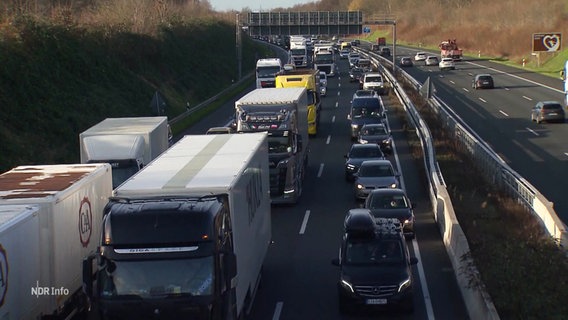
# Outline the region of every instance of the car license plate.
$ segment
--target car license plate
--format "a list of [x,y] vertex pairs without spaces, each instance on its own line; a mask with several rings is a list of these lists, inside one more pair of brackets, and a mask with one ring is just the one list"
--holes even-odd
[[366,302],[366,304],[371,305],[382,305],[387,304],[387,299],[367,299]]

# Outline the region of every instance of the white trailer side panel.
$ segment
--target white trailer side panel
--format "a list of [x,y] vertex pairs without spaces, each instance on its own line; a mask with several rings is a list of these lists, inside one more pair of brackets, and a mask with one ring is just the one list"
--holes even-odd
[[0,205],[9,204],[34,205],[40,207],[40,239],[42,246],[42,273],[46,272],[44,283],[40,282],[38,286],[68,289],[68,294],[59,294],[50,296],[51,308],[42,312],[51,312],[65,303],[69,296],[80,290],[82,283],[82,259],[96,250],[101,229],[103,209],[112,193],[112,177],[110,164],[21,166],[0,175]]
[[37,206],[13,205],[0,205],[0,319],[33,319],[49,307],[49,293],[42,292],[36,296],[32,295],[32,288],[36,288],[44,280],[41,273],[42,263],[40,253],[42,246],[40,239],[40,230],[39,215],[42,214]]

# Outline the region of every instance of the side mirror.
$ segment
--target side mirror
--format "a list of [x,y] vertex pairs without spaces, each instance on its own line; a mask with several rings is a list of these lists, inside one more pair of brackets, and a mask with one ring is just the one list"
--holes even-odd
[[415,257],[411,257],[409,262],[410,262],[411,265],[416,265],[418,263],[418,259]]

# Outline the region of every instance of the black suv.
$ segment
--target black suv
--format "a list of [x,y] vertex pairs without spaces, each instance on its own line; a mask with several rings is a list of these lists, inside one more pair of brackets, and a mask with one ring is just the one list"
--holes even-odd
[[410,257],[407,245],[401,230],[400,224],[397,219],[387,218],[374,218],[368,209],[351,209],[346,216],[344,223],[345,232],[342,241],[338,258],[332,260],[332,264],[340,268],[338,287],[339,309],[342,314],[363,307],[380,307],[395,306],[409,313],[414,311],[413,285],[412,266],[419,261],[414,257]]

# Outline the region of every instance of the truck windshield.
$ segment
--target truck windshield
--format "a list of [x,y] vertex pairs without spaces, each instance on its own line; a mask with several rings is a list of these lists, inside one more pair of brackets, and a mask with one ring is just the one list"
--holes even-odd
[[270,135],[272,136],[268,136],[268,139],[269,153],[283,153],[290,152],[290,148],[292,147],[292,141],[291,137],[287,136],[278,136]]
[[280,67],[276,66],[273,66],[269,67],[258,67],[257,70],[257,77],[260,78],[271,78],[276,76],[280,71]]
[[306,49],[291,49],[290,51],[292,55],[305,55],[306,53]]
[[112,169],[112,183],[113,189],[117,188],[117,187],[137,172],[139,171],[138,166],[139,165],[134,164],[130,166],[125,166]]
[[332,63],[333,61],[333,54],[317,54],[315,57],[315,62],[318,63]]
[[99,271],[99,288],[102,297],[136,296],[142,298],[161,296],[191,295],[196,296],[211,295],[213,290],[213,256],[188,259],[168,260],[124,261],[107,261],[106,266]]

